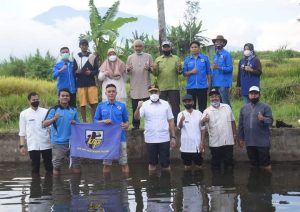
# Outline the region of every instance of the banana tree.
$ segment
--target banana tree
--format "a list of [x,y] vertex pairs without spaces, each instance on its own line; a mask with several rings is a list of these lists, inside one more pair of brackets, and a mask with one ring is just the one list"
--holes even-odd
[[126,17],[128,18],[121,17],[115,18],[116,14],[117,14],[119,5],[120,5],[120,1],[116,1],[107,11],[102,18],[99,13],[97,8],[94,3],[94,0],[90,0],[89,2],[90,12],[90,17],[89,15],[90,22],[90,31],[86,32],[86,34],[81,34],[80,39],[84,38],[94,42],[94,52],[98,55],[101,62],[106,59],[106,54],[108,49],[116,46],[116,40],[118,36],[118,29],[122,27],[126,23],[137,21],[137,17]]

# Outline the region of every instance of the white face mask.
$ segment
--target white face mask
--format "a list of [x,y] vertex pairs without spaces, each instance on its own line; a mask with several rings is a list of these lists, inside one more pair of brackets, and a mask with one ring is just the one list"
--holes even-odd
[[250,50],[244,50],[244,56],[249,57],[252,53]]
[[108,60],[112,62],[116,61],[117,57],[116,55],[112,55],[108,57]]
[[220,105],[220,101],[214,101],[212,103],[211,101],[211,105],[215,108],[218,108]]
[[150,100],[153,102],[157,102],[159,99],[159,95],[157,94],[151,94],[150,96]]

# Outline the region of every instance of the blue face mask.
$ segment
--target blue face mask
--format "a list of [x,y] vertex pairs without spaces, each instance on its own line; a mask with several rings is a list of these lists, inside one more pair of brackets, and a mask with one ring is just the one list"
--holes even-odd
[[211,104],[214,108],[218,108],[220,105],[220,101],[213,101],[215,102],[211,102]]
[[68,53],[63,53],[61,56],[63,60],[69,60],[70,56],[70,54]]

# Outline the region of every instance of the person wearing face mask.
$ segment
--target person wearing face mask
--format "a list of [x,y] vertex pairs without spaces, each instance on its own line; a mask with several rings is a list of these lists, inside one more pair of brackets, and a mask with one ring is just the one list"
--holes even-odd
[[[143,52],[144,46],[144,42],[138,39],[133,42],[133,48],[135,52],[128,57],[126,65],[127,69],[127,72],[130,77],[130,92],[133,114],[137,107],[138,101],[145,101],[149,99],[148,87],[150,86],[150,73],[152,72],[153,62],[152,56],[150,54]],[[133,116],[132,120],[133,130],[139,129],[140,125],[140,120],[135,120]]]
[[170,145],[173,149],[176,145],[176,140],[174,118],[170,106],[167,101],[160,99],[159,94],[160,92],[158,86],[154,85],[151,85],[148,90],[150,95],[150,99],[144,102],[139,100],[137,108],[134,114],[135,119],[139,120],[142,116],[145,120],[145,127],[144,134],[146,145],[148,157],[148,168],[149,172],[158,170],[158,162],[160,162],[161,168],[165,170],[170,170]]
[[229,52],[224,49],[227,43],[227,41],[222,35],[218,35],[215,39],[211,39],[214,44],[216,52],[213,57],[212,74],[212,87],[218,89],[221,98],[221,102],[230,105],[230,102],[229,91],[232,84],[232,79],[233,67],[232,58]]
[[181,72],[181,65],[180,58],[172,53],[172,47],[171,42],[167,41],[163,41],[161,45],[161,49],[163,54],[155,59],[153,67],[153,72],[154,76],[157,76],[157,84],[160,89],[160,98],[164,100],[169,102],[171,106],[174,118],[175,123],[177,123],[177,116],[180,111],[180,92],[178,80],[178,76]]
[[259,87],[260,85],[260,77],[262,73],[262,68],[260,60],[257,57],[255,53],[253,44],[247,42],[244,46],[244,56],[239,62],[238,68],[237,83],[236,88],[237,86],[237,93],[243,97],[244,103],[245,104],[249,103],[250,101],[248,95],[249,88],[252,86],[256,86]]
[[201,121],[202,113],[198,110],[193,109],[194,102],[191,94],[187,94],[182,98],[183,104],[186,109],[178,114],[177,123],[177,128],[181,130],[181,140],[180,138],[181,144],[180,149],[181,153],[181,157],[183,161],[185,171],[186,170],[191,170],[193,162],[197,168],[201,168],[202,163],[203,159],[201,154],[203,153],[204,149],[204,139],[203,141],[205,130],[205,126],[202,126]]
[[105,94],[106,86],[109,84],[113,84],[115,85],[117,89],[117,93],[116,100],[126,104],[127,96],[125,85],[127,78],[126,67],[123,61],[122,61],[117,57],[116,52],[113,48],[109,48],[107,54],[107,58],[102,64],[99,69],[99,73],[98,78],[102,83],[102,99],[103,101],[107,101],[107,97]]
[[237,133],[235,121],[233,113],[230,106],[228,104],[220,103],[220,94],[217,89],[213,88],[209,93],[209,97],[211,105],[203,112],[202,119],[202,123],[207,125],[209,136],[209,146],[211,154],[211,167],[215,170],[221,168],[222,163],[224,163],[224,169],[233,167],[233,147],[236,142],[237,144]]
[[31,160],[32,172],[34,174],[39,174],[40,166],[40,161],[41,155],[44,162],[45,170],[48,172],[52,172],[53,167],[52,166],[52,151],[50,143],[50,138],[49,133],[47,129],[42,127],[42,122],[46,115],[48,110],[39,106],[40,101],[39,100],[39,96],[36,92],[32,92],[28,94],[27,98],[29,102],[30,107],[20,113],[19,124],[19,129],[20,143],[19,147],[20,151],[20,154],[24,156],[26,153],[26,148],[25,143],[27,143],[27,149]]
[[240,111],[238,132],[239,130],[239,142],[241,149],[246,145],[247,152],[250,162],[253,167],[258,167],[263,168],[267,170],[271,170],[270,155],[270,128],[273,122],[272,111],[270,107],[266,104],[260,102],[260,90],[258,86],[253,86],[249,88],[249,98],[250,102],[242,107]]
[[75,79],[75,75],[73,69],[74,63],[72,58],[71,57],[70,52],[68,47],[62,47],[60,50],[60,58],[61,58],[54,66],[52,70],[52,75],[56,80],[57,78],[57,96],[59,91],[63,88],[67,88],[69,89],[71,93],[70,106],[76,108],[76,92]]

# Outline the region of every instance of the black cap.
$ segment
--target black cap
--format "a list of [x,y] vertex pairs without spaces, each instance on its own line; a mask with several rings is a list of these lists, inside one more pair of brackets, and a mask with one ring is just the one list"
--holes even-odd
[[89,45],[89,43],[87,39],[81,39],[79,43],[79,45],[81,45],[85,44]]
[[182,101],[189,100],[193,100],[193,99],[192,95],[188,94],[186,94],[182,99]]
[[216,89],[214,88],[210,90],[209,95],[210,96],[214,94],[220,95],[219,91]]

